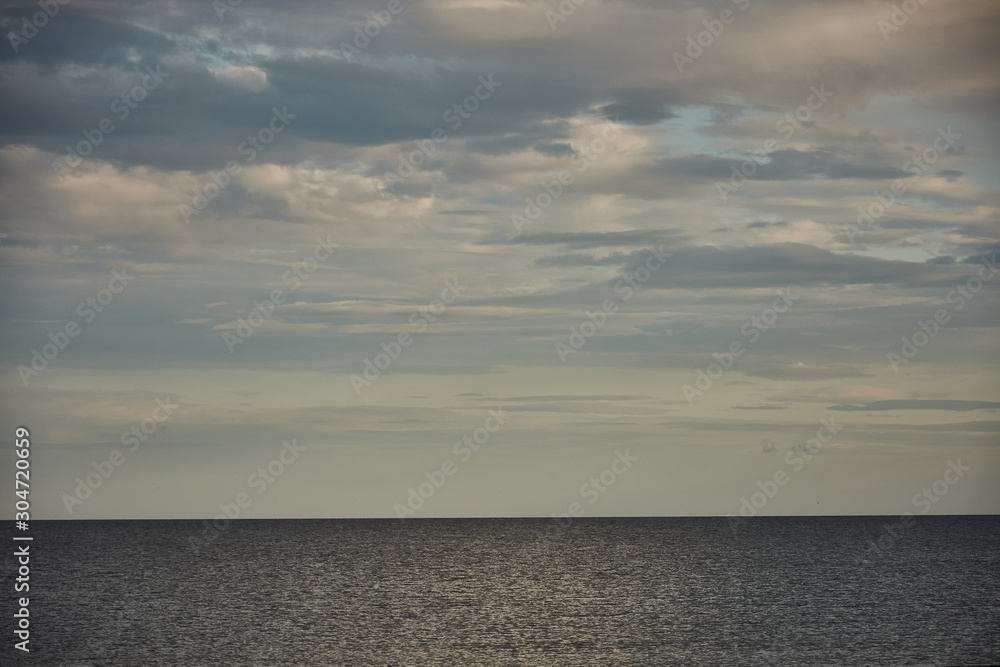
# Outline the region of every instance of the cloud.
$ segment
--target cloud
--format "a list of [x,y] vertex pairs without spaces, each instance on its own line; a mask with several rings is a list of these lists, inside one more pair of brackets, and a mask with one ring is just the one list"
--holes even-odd
[[906,400],[892,400],[878,401],[862,405],[840,405],[827,407],[828,410],[849,411],[879,411],[902,410],[937,410],[956,411],[993,410],[1000,409],[1000,402],[960,400],[930,400],[908,399]]
[[660,400],[653,396],[635,395],[601,395],[583,394],[579,395],[565,394],[563,395],[525,396],[506,397],[501,399],[487,398],[479,399],[481,400],[491,402],[501,401],[506,402],[520,401],[529,402],[557,402],[580,401],[639,401]]
[[904,391],[887,387],[863,385],[845,385],[843,386],[826,388],[817,393],[818,398],[845,400],[855,402],[871,402],[889,400],[900,400],[907,397]]
[[[732,286],[773,287],[815,284],[836,285],[879,284],[916,284],[938,280],[954,273],[926,264],[838,253],[806,244],[783,243],[769,245],[738,247],[701,246],[672,248],[673,254],[663,267],[652,273],[648,286],[663,287],[723,287]],[[612,264],[621,265],[621,274],[626,275],[636,270],[648,258],[646,251],[634,251],[628,254],[619,253],[601,257],[579,253],[539,258],[535,264],[546,266],[596,266]]]
[[678,229],[648,230],[636,229],[611,232],[547,232],[531,234],[519,234],[509,238],[495,237],[486,239],[481,243],[490,244],[560,245],[575,249],[623,246],[656,246],[662,244],[676,243],[686,238],[688,234]]
[[781,410],[788,409],[788,406],[782,405],[759,405],[755,406],[732,406],[732,409],[747,410]]
[[[348,58],[340,49],[371,16],[371,1],[243,3],[221,21],[209,0],[72,2],[21,49],[0,51],[0,112],[0,269],[6,289],[0,311],[0,388],[6,398],[0,420],[35,423],[60,456],[44,461],[48,483],[72,488],[96,449],[112,447],[157,396],[168,394],[185,406],[127,481],[101,489],[110,509],[154,506],[147,493],[168,478],[192,491],[162,502],[183,515],[199,516],[219,504],[213,493],[289,435],[332,456],[307,467],[316,483],[282,485],[296,502],[270,505],[275,515],[349,507],[379,517],[421,475],[427,460],[482,424],[482,412],[499,403],[518,415],[498,439],[493,461],[440,498],[439,510],[550,514],[551,499],[602,468],[609,444],[644,448],[649,473],[613,490],[606,512],[726,512],[716,495],[684,486],[707,469],[734,488],[756,475],[739,456],[763,440],[804,443],[829,405],[852,422],[831,448],[830,495],[844,512],[884,512],[926,481],[903,466],[872,464],[876,452],[923,470],[956,448],[994,445],[996,421],[935,424],[935,415],[996,408],[997,279],[955,311],[946,297],[1000,249],[995,119],[1000,87],[1000,8],[989,0],[934,0],[885,41],[877,29],[892,4],[851,0],[756,0],[682,73],[672,59],[729,1],[589,0],[553,32],[544,14],[555,2],[435,0],[408,2],[364,49]],[[122,267],[137,277],[27,387],[17,371],[58,334]],[[897,375],[884,356],[941,307],[953,317]],[[287,128],[229,179],[219,175],[247,138],[264,128],[276,107],[294,115]],[[680,389],[738,339],[747,350],[694,406]],[[405,332],[413,342],[359,398],[348,380]],[[783,287],[790,287],[794,305],[751,344],[740,326],[770,307]],[[74,173],[58,179],[52,168],[108,117],[115,121]],[[467,288],[421,332],[409,320],[456,278]],[[163,70],[163,81],[121,119],[111,107],[151,69]],[[946,126],[962,137],[914,180],[912,169]],[[617,290],[661,245],[670,256],[637,290]],[[319,237],[341,246],[291,289]],[[749,157],[763,162],[739,190],[723,198],[718,190]],[[853,244],[844,230],[877,202],[887,209]],[[251,337],[231,353],[221,337],[265,310]],[[23,1],[0,9],[3,34],[39,9]],[[186,225],[177,208],[217,186],[222,192]],[[537,197],[562,171],[574,177],[546,206]],[[527,228],[512,225],[528,198],[540,209]],[[899,177],[908,186],[889,206],[878,201]],[[820,109],[804,107],[815,86],[832,94]],[[474,96],[487,75],[500,83],[486,100]],[[844,497],[863,466],[870,488]],[[409,161],[413,171],[391,189],[385,181]],[[554,345],[578,343],[587,340],[563,362]],[[889,411],[906,409],[904,424],[887,424]],[[965,495],[986,507],[990,489]],[[910,398],[970,395],[978,401]],[[596,140],[610,122],[617,138]],[[281,303],[261,304],[281,288]]]
[[780,364],[767,366],[755,365],[744,369],[744,373],[750,376],[782,380],[803,381],[811,381],[822,379],[853,377],[864,377],[872,375],[871,371],[866,369],[862,366],[845,364],[833,365],[814,365],[801,362],[795,362],[790,364]]
[[794,149],[775,150],[767,155],[766,162],[761,164],[749,155],[739,159],[721,158],[705,155],[693,155],[664,159],[659,166],[664,175],[688,179],[699,177],[729,184],[734,171],[740,169],[744,162],[753,163],[752,178],[757,181],[832,179],[853,179],[876,180],[901,178],[908,175],[897,166],[859,164],[848,158],[842,149],[831,147],[818,147],[806,150]]

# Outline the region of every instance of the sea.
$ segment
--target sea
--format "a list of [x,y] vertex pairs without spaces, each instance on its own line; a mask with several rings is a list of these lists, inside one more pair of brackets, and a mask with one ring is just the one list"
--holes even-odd
[[[301,520],[169,521],[33,521],[30,532],[30,655],[16,650],[11,613],[0,663],[67,666],[358,665],[1000,665],[1000,516],[924,516],[902,522],[899,517],[699,518],[470,519]],[[8,554],[3,563],[9,610],[18,566]]]

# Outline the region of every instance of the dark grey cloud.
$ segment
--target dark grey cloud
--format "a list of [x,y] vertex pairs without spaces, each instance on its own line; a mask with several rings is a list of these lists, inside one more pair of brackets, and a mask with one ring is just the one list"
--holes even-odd
[[[805,244],[785,243],[735,248],[723,248],[712,246],[684,247],[672,249],[673,254],[664,266],[652,273],[648,285],[658,287],[720,287],[733,286],[777,287],[789,285],[912,284],[926,283],[956,274],[938,266],[848,254],[840,254]],[[629,274],[648,260],[648,252],[638,250],[627,254],[621,253],[599,258],[581,252],[538,259],[535,264],[546,266],[591,266],[621,264],[623,276]]]
[[550,141],[548,142],[536,143],[531,147],[536,151],[547,156],[559,158],[575,155],[575,151],[570,143],[566,142],[558,142]]
[[828,365],[788,364],[764,366],[758,364],[743,368],[744,375],[781,380],[804,381],[811,381],[823,379],[869,377],[873,373],[860,367],[853,367],[846,365]]
[[654,396],[642,395],[600,395],[594,394],[572,395],[561,395],[521,396],[498,398],[485,398],[479,399],[487,402],[506,401],[541,402],[597,401],[636,401],[661,400]]
[[626,96],[623,100],[606,105],[600,109],[600,113],[608,119],[614,119],[619,122],[635,125],[652,125],[668,119],[677,117],[677,115],[663,99],[655,99],[662,96],[649,95],[649,91],[640,91],[637,95]]
[[878,411],[901,410],[939,410],[954,411],[993,410],[1000,409],[1000,402],[981,401],[936,399],[932,400],[907,399],[903,400],[892,400],[878,401],[861,405],[840,405],[827,407],[829,410],[848,411]]
[[23,28],[23,18],[29,18],[40,10],[37,3],[22,2],[9,4],[0,9],[0,31],[5,36],[0,54],[0,65],[19,61],[37,64],[45,71],[51,71],[60,65],[71,64],[130,68],[136,65],[150,64],[163,55],[175,51],[177,45],[163,33],[132,23],[120,4],[91,4],[84,9],[77,7],[71,2],[65,5],[60,4],[59,12],[28,41],[19,45],[16,53],[6,37],[11,32],[20,33]]
[[818,147],[804,150],[790,149],[777,150],[764,157],[758,154],[741,159],[723,158],[705,155],[691,155],[665,159],[660,162],[659,168],[663,174],[687,179],[698,177],[729,182],[734,168],[738,170],[748,161],[754,166],[744,167],[752,180],[769,181],[781,180],[852,179],[878,180],[901,178],[908,175],[898,167],[886,164],[867,164],[856,162],[857,158],[840,148],[828,147]]
[[475,139],[466,142],[465,147],[470,151],[485,155],[496,156],[505,155],[530,149],[552,157],[560,157],[575,153],[567,142],[552,141],[556,139],[566,138],[563,133],[554,133],[551,128],[547,129],[535,128],[537,129],[526,128],[524,132],[505,134],[491,138]]
[[460,215],[464,216],[483,215],[494,214],[496,211],[481,209],[460,209],[456,210],[437,211],[436,215]]
[[997,260],[997,255],[1000,254],[1000,243],[996,243],[985,247],[976,254],[966,257],[962,262],[966,264],[974,264],[991,263],[996,264]]
[[487,244],[562,245],[568,248],[577,249],[616,246],[657,246],[661,244],[677,243],[689,237],[689,234],[679,229],[637,229],[613,232],[547,232],[532,234],[520,234],[513,237],[491,237],[481,242]]
[[[410,364],[401,362],[392,366],[390,373],[395,374],[442,375],[473,375],[496,374],[505,372],[502,368],[488,365],[464,364],[442,364],[432,365]],[[352,372],[358,372],[358,364],[351,367],[334,369],[335,373]]]
[[[154,91],[99,146],[92,159],[173,169],[209,169],[233,159],[236,146],[249,134],[265,126],[274,105],[285,106],[296,118],[277,144],[262,155],[261,161],[291,162],[290,139],[358,146],[373,146],[413,139],[426,139],[434,128],[458,131],[442,117],[448,109],[468,98],[479,84],[478,78],[493,73],[501,85],[471,118],[462,119],[461,135],[493,142],[491,150],[520,150],[536,144],[543,150],[560,151],[558,140],[565,138],[560,122],[538,126],[535,121],[552,119],[554,109],[538,105],[542,73],[511,80],[487,67],[468,60],[415,76],[404,68],[379,67],[364,58],[350,63],[338,56],[298,55],[251,56],[238,42],[253,37],[272,47],[281,42],[275,29],[248,36],[237,29],[238,21],[220,22],[211,10],[210,28],[220,30],[220,38],[201,36],[202,22],[178,23],[148,4],[140,14],[111,3],[82,10],[63,9],[16,57],[10,49],[2,50],[4,61],[0,60],[0,95],[20,102],[0,109],[0,145],[26,143],[60,154],[67,143],[76,143],[104,117],[115,118],[108,108],[123,91],[121,73],[133,73],[137,84],[148,65],[168,71],[167,82]],[[228,84],[211,72],[231,66],[251,66],[267,75],[268,88],[256,92]],[[570,115],[592,103],[592,93],[578,82],[554,115]],[[364,19],[346,8],[328,9],[326,14],[344,12],[341,23]],[[313,41],[305,34],[286,48],[301,49]],[[314,46],[329,49],[329,34]],[[75,73],[80,66],[92,67],[84,74]]]
[[[56,152],[102,118],[121,85],[116,72],[140,73],[148,66],[170,64],[170,83],[157,92],[95,152],[94,159],[123,164],[202,170],[225,164],[242,138],[262,127],[273,104],[286,105],[298,118],[261,161],[287,163],[302,159],[303,142],[361,147],[426,138],[430,131],[442,125],[442,112],[471,94],[480,75],[494,74],[504,84],[459,130],[470,151],[494,156],[530,149],[558,158],[568,155],[566,119],[586,114],[645,127],[675,118],[679,107],[712,105],[715,120],[736,118],[743,108],[719,103],[720,87],[728,82],[717,75],[666,81],[659,65],[642,67],[640,53],[607,51],[605,58],[586,57],[586,50],[602,50],[588,34],[566,42],[547,35],[517,40],[470,40],[436,20],[435,7],[410,4],[361,54],[349,62],[338,52],[341,40],[350,41],[372,5],[353,0],[332,5],[305,0],[274,6],[243,4],[220,21],[212,2],[176,0],[159,3],[104,2],[65,6],[19,53],[0,49],[0,96],[19,102],[0,110],[0,145],[26,143]],[[760,180],[881,179],[900,176],[898,167],[863,160],[832,147],[778,150],[753,177]],[[679,181],[726,179],[742,160],[701,155],[662,159],[651,175],[627,178],[637,186],[666,177]],[[211,71],[230,66],[252,66],[265,73],[270,87],[257,93],[221,83]],[[807,87],[794,78],[763,87],[749,77],[736,73],[729,85],[744,86],[752,99],[768,93],[783,102]],[[861,75],[856,62],[831,64],[846,101],[848,88],[882,87],[886,73]],[[698,4],[664,3],[643,10],[647,23],[672,25]],[[0,10],[0,22],[5,32],[38,6],[20,2]],[[755,8],[760,21],[782,9],[784,2],[770,2]],[[312,147],[319,161],[341,159],[328,147]],[[605,37],[613,45],[628,39],[610,29]],[[629,3],[611,3],[609,11],[636,11]],[[749,100],[746,108],[761,108],[761,100]]]
[[[984,433],[991,433],[1000,432],[1000,421],[992,420],[979,420],[981,421],[963,422],[958,422],[943,424],[921,425],[917,428],[920,430],[927,430],[935,432],[961,432]],[[897,428],[904,428],[904,425],[891,425]],[[889,425],[879,425],[880,428]]]

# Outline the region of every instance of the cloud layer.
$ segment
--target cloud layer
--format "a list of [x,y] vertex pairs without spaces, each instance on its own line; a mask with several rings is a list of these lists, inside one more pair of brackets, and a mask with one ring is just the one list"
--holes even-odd
[[[942,0],[924,4],[900,26],[892,23],[894,3],[874,0],[588,1],[558,21],[559,4],[540,0],[433,0],[398,4],[299,0],[272,6],[177,1],[69,3],[37,30],[26,29],[38,5],[18,2],[0,10],[0,96],[0,266],[5,286],[0,328],[4,427],[28,424],[38,437],[38,516],[67,517],[64,496],[167,396],[182,405],[73,517],[206,516],[287,438],[296,437],[313,462],[289,472],[253,510],[263,516],[393,516],[393,507],[496,408],[510,418],[426,509],[425,515],[549,515],[564,508],[617,447],[631,447],[644,463],[588,512],[592,515],[726,514],[775,468],[759,442],[781,451],[800,445],[829,417],[849,421],[804,475],[814,475],[767,506],[773,513],[896,513],[951,455],[974,463],[966,491],[948,495],[948,511],[999,512],[996,370],[1000,199],[997,132],[1000,13],[992,1]],[[724,10],[734,17],[716,36],[707,31]]]

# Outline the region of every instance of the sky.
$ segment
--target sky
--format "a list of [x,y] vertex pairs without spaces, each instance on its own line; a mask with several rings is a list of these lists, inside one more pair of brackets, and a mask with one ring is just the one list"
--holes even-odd
[[[265,517],[669,516],[999,513],[1000,507],[1000,385],[998,377],[1000,6],[989,0],[828,1],[458,0],[69,2],[4,4],[0,12],[0,423],[12,442],[17,426],[30,431],[30,514],[37,519]],[[15,490],[14,442],[0,452],[5,498]]]

